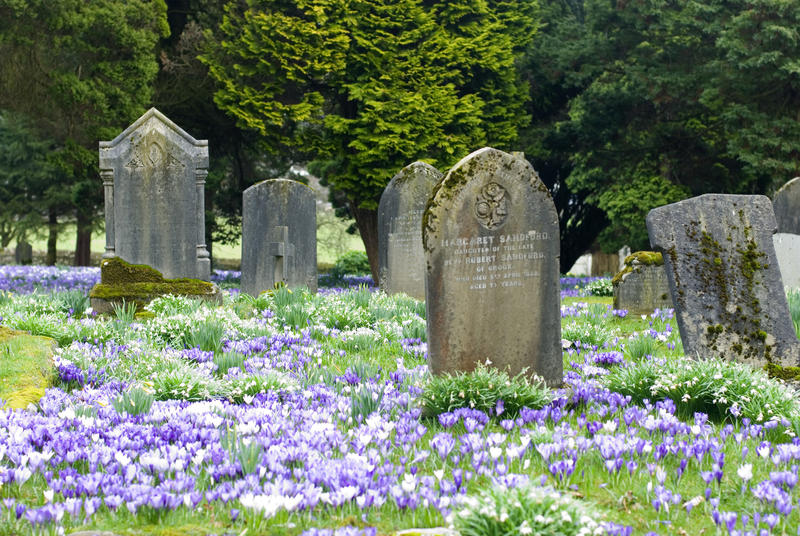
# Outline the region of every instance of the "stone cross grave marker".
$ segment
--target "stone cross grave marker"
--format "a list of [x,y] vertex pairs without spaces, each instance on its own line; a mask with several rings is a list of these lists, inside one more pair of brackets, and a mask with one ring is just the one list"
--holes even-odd
[[797,177],[784,184],[776,193],[773,200],[773,208],[777,224],[777,233],[788,233],[800,235],[800,177]]
[[454,166],[437,186],[423,216],[423,239],[426,256],[426,303],[429,359],[432,372],[440,373],[472,370],[480,362],[490,361],[492,365],[513,375],[525,369],[542,377],[551,386],[562,384],[562,356],[560,331],[559,236],[558,216],[549,192],[527,160],[490,148],[483,148],[467,156]]
[[404,168],[393,177],[381,196],[378,212],[379,248],[379,286],[386,294],[405,293],[420,300],[425,300],[425,259],[422,244],[422,214],[435,186],[443,176],[438,170],[423,162],[414,162]]
[[157,110],[153,107],[113,140],[99,142],[99,167],[105,190],[106,244],[104,258],[119,257],[132,264],[146,264],[158,270],[167,278],[189,278],[210,279],[210,258],[205,242],[204,189],[208,166],[208,144],[206,140],[196,140]]
[[243,192],[241,291],[254,296],[271,289],[281,281],[289,287],[307,287],[314,293],[317,289],[316,212],[316,201],[313,189],[299,182],[283,179],[261,181]]
[[650,210],[646,219],[651,245],[663,253],[669,286],[686,355],[705,357],[714,355],[762,366],[768,361],[782,366],[799,364],[800,348],[790,316],[772,239],[776,229],[776,222],[769,198],[762,196],[707,194]]

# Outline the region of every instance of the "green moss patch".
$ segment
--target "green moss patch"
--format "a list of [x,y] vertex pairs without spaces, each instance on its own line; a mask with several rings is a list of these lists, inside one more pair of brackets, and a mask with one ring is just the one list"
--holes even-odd
[[17,332],[4,327],[0,326],[0,407],[15,409],[24,408],[32,403],[36,403],[44,395],[45,389],[52,385],[55,377],[52,360],[52,353],[56,343],[51,338],[34,336],[21,332]]
[[157,270],[149,266],[140,264],[139,265],[131,264],[118,257],[103,260],[101,264],[101,284],[112,285],[149,282],[154,283],[160,283],[166,281],[161,273]]
[[647,251],[639,251],[631,254],[626,257],[624,262],[625,266],[621,271],[616,274],[612,280],[612,284],[615,285],[619,284],[624,276],[625,275],[633,271],[634,261],[637,261],[635,265],[654,266],[660,266],[664,264],[663,257],[661,252]]
[[784,367],[773,363],[767,363],[764,368],[769,377],[789,381],[800,381],[800,367],[796,367],[788,366]]

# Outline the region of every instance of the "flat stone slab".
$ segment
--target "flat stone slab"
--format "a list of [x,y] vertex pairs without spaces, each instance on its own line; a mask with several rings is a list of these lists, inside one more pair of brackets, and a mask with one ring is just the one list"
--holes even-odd
[[561,385],[563,379],[560,327],[559,236],[558,216],[549,192],[527,160],[490,148],[484,148],[467,156],[452,168],[438,185],[423,215],[423,243],[426,255],[426,301],[429,357],[431,370],[436,374],[473,370],[478,363],[489,361],[496,367],[515,375],[523,370],[541,376],[551,386]]
[[114,313],[114,306],[124,303],[136,303],[139,309],[157,297],[170,294],[186,296],[216,304],[221,304],[223,299],[222,293],[218,286],[212,283],[196,279],[164,279],[160,272],[146,265],[136,265],[128,263],[117,257],[101,261],[101,281],[91,289],[89,295],[92,309],[100,314]]
[[397,173],[386,187],[381,197],[378,212],[378,223],[379,287],[388,294],[404,293],[419,300],[425,300],[425,257],[422,242],[422,217],[426,204],[430,198],[434,187],[444,176],[438,170],[423,162],[414,162]]
[[777,227],[770,200],[764,196],[708,194],[651,210],[647,217],[647,227],[652,247],[663,253],[667,276],[683,345],[687,355],[704,357],[713,355],[748,363],[760,367],[770,362],[783,366],[797,366],[800,361],[800,346],[790,316],[772,239]]
[[651,314],[655,309],[673,308],[666,274],[661,253],[655,252],[636,252],[627,256],[623,263],[623,268],[612,280],[614,303],[614,309],[626,309],[631,315]]

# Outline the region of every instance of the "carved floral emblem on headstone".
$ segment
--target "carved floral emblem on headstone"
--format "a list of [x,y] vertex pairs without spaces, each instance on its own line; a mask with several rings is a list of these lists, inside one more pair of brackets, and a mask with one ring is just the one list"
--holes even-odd
[[500,227],[505,223],[507,216],[507,205],[506,188],[495,182],[491,182],[482,187],[477,197],[475,205],[475,214],[478,221],[483,227],[490,230],[494,230]]

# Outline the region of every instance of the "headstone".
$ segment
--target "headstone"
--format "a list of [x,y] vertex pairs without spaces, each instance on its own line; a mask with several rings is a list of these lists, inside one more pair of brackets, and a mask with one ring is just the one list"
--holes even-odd
[[790,316],[771,236],[776,232],[776,221],[769,198],[763,196],[708,194],[653,209],[646,218],[651,245],[662,252],[681,337],[686,355],[703,357],[715,355],[728,357],[760,367],[769,362],[783,366],[800,364],[800,347]]
[[650,314],[656,309],[672,308],[672,302],[670,296],[668,283],[663,264],[662,254],[658,252],[642,251],[627,255],[623,263],[623,268],[612,280],[614,309],[626,309],[631,315]]
[[289,287],[307,287],[314,293],[317,289],[316,212],[315,194],[311,188],[299,182],[283,179],[261,181],[243,192],[241,291],[254,296],[274,288],[276,283],[283,283]]
[[592,256],[590,253],[587,253],[582,255],[578,258],[570,269],[568,273],[578,276],[590,276],[591,272]]
[[23,241],[17,243],[15,250],[15,263],[19,265],[28,265],[32,264],[33,256],[33,251],[32,246],[30,243]]
[[99,143],[100,172],[105,188],[106,247],[103,259],[118,256],[133,264],[145,264],[155,268],[168,278],[188,277],[210,280],[210,259],[205,242],[204,189],[208,166],[208,144],[206,140],[196,140],[157,110],[153,107],[112,141]]
[[777,224],[777,232],[782,233],[789,233],[800,235],[800,177],[797,177],[784,184],[776,193],[773,200],[773,208]]
[[619,261],[619,265],[618,270],[621,271],[624,269],[627,257],[632,254],[631,248],[625,244],[618,252]]
[[467,156],[452,168],[438,185],[423,215],[423,240],[426,257],[426,300],[429,360],[432,373],[442,373],[473,370],[477,363],[489,361],[496,367],[516,374],[525,369],[544,378],[549,386],[562,384],[562,355],[560,333],[559,226],[558,216],[549,192],[528,162],[493,148],[483,148]]
[[776,233],[773,237],[773,243],[777,259],[781,274],[783,284],[785,288],[800,288],[800,235],[787,233]]
[[392,178],[381,196],[378,213],[379,286],[386,294],[404,293],[420,300],[425,300],[425,259],[422,244],[422,215],[435,185],[440,181],[443,175],[433,167],[423,162],[414,162],[404,168]]

